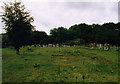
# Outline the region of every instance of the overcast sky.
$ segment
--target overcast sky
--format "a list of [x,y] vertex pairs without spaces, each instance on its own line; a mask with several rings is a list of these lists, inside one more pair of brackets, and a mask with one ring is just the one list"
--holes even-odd
[[[98,24],[102,24],[108,22],[118,22],[118,2],[112,1],[103,2],[102,0],[98,2],[94,2],[90,1],[83,2],[77,1],[78,2],[69,1],[63,2],[55,1],[51,2],[45,1],[47,2],[42,2],[35,0],[21,0],[25,6],[27,10],[29,10],[31,11],[31,15],[33,16],[35,21],[34,21],[33,25],[36,26],[36,30],[45,31],[48,35],[50,31],[50,29],[57,28],[61,26],[68,28],[73,25],[76,24],[84,23],[89,24],[94,24],[92,23]],[[3,25],[0,21],[0,28],[2,28]],[[1,3],[0,5],[2,5]],[[1,33],[1,30],[0,31]]]

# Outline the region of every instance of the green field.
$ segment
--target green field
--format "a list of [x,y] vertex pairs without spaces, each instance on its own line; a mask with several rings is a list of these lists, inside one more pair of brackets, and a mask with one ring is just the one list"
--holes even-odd
[[[25,47],[21,48],[20,53],[22,55],[18,56],[15,54],[15,50],[11,47],[7,48],[3,48],[2,52],[3,60],[2,64],[3,77],[2,81],[5,82],[84,82],[118,82],[118,50],[117,52],[113,46],[109,51],[105,51],[101,49],[89,49],[88,47],[82,46],[78,46],[74,47],[48,47],[44,48],[40,47],[30,47],[28,50],[28,47]],[[83,77],[85,78],[83,81]]]
[[0,49],[0,83],[2,83],[2,49]]

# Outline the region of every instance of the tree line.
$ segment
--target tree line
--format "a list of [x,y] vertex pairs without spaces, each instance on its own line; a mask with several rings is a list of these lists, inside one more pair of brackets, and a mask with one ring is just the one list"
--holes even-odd
[[117,45],[119,44],[120,46],[120,28],[118,27],[120,24],[120,23],[116,23],[116,24],[111,22],[109,23],[105,23],[101,25],[97,24],[95,24],[89,25],[84,23],[78,24],[76,24],[72,26],[68,29],[63,27],[55,28],[50,31],[50,37],[53,39],[51,43],[60,43],[58,44],[64,43],[68,43],[72,45],[73,44],[83,44],[96,43],[100,43],[105,44],[103,43],[108,43],[112,45]]
[[[61,27],[55,28],[50,30],[50,35],[47,35],[46,32],[42,31],[32,31],[30,35],[29,36],[29,41],[25,44],[28,45],[35,45],[39,44],[40,45],[52,43],[50,44],[62,44],[75,45],[73,44],[79,45],[93,43],[99,43],[103,44],[108,43],[112,45],[120,45],[120,28],[118,27],[120,24],[120,23],[116,23],[116,24],[111,22],[109,23],[105,23],[101,25],[97,24],[96,24],[89,25],[84,23],[78,24],[76,24],[67,29],[68,28]],[[10,43],[7,37],[7,33],[2,35],[3,37],[2,42],[4,47],[5,46],[10,45]]]

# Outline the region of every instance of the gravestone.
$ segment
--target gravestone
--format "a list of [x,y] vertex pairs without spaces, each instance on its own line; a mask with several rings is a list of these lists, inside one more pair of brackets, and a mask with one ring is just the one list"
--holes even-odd
[[95,48],[95,43],[91,43],[89,44],[90,48],[91,49]]
[[67,47],[70,47],[70,45],[67,45]]
[[34,45],[30,45],[33,46],[34,48]]
[[99,50],[99,46],[101,45],[98,44],[96,45]]
[[74,47],[76,46],[75,44]]
[[102,44],[99,44],[99,49],[102,49],[103,48]]
[[104,50],[109,50],[110,48],[110,44],[106,44],[105,42],[104,46]]
[[54,45],[53,43],[53,47],[57,47]]
[[66,45],[63,45],[63,47],[66,47]]
[[48,44],[48,47],[52,47],[52,44]]
[[59,44],[56,44],[56,47],[59,47]]
[[42,45],[42,47],[45,47],[45,45]]
[[108,51],[110,48],[110,44],[108,44]]

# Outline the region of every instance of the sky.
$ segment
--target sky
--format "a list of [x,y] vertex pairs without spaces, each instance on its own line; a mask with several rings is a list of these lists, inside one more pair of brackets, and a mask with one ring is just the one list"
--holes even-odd
[[[67,28],[68,28],[73,25],[76,24],[84,23],[89,24],[101,24],[109,22],[112,22],[117,23],[118,21],[118,1],[108,0],[95,0],[97,1],[89,0],[82,1],[78,0],[63,0],[51,0],[51,2],[47,0],[43,1],[39,0],[21,0],[25,6],[26,10],[29,10],[34,19],[33,25],[36,26],[36,30],[43,31],[44,31],[48,34],[49,34],[51,29],[61,27],[61,26]],[[3,28],[4,24],[0,22],[0,28]],[[3,32],[5,32],[0,29],[0,33]],[[5,2],[8,1],[6,0],[1,0]],[[0,4],[1,5],[2,5],[1,1]],[[1,8],[0,11],[2,11]],[[8,0],[9,2],[10,0]],[[10,1],[14,1],[12,0]],[[0,20],[1,22],[1,18]]]

